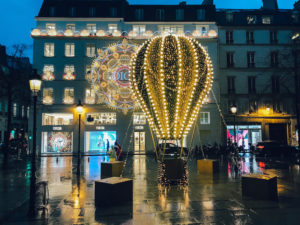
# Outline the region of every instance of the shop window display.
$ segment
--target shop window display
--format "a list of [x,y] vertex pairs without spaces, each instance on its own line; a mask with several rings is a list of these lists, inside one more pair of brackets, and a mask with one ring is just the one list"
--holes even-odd
[[115,125],[116,123],[116,113],[112,113],[106,112],[104,113],[91,113],[86,115],[86,118],[92,117],[94,119],[92,122],[88,122],[86,119],[86,124],[89,125]]
[[43,153],[70,153],[72,152],[73,134],[72,132],[43,132],[42,135],[42,139]]
[[91,132],[85,132],[85,151],[88,152],[95,151],[106,152],[108,147],[109,149],[112,147],[113,147],[117,139],[116,136],[116,131],[93,131]]
[[134,113],[133,116],[133,124],[136,125],[145,125],[146,123],[146,117],[144,113]]
[[43,113],[42,116],[42,125],[72,125],[73,121],[73,114],[61,113]]

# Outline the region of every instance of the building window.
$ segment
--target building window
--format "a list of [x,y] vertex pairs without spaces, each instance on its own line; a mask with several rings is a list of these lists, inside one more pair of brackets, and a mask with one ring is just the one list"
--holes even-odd
[[161,21],[165,20],[165,10],[163,9],[156,9],[156,19],[160,21]]
[[247,44],[254,44],[254,32],[252,31],[247,31],[246,34],[246,40]]
[[247,24],[256,24],[257,22],[257,17],[254,15],[248,15],[247,18]]
[[96,24],[87,24],[87,29],[90,35],[96,35],[97,29]]
[[279,76],[272,76],[272,93],[275,94],[280,93],[280,81]]
[[75,7],[71,7],[69,10],[69,14],[72,18],[73,17],[76,15],[76,8]]
[[4,108],[5,113],[9,112],[8,111],[8,103],[9,102],[5,101]]
[[234,67],[234,53],[232,52],[228,52],[226,53],[227,59],[227,66],[228,68],[233,67]]
[[232,23],[233,21],[233,13],[231,12],[226,12],[226,19],[227,23]]
[[200,124],[210,124],[210,112],[200,112]]
[[[25,106],[23,104],[21,111],[22,109],[21,113],[21,117],[24,118],[25,116]],[[0,109],[0,111],[1,111],[1,110]]]
[[201,21],[204,20],[205,20],[205,9],[197,9],[197,20]]
[[30,111],[30,107],[28,105],[27,110],[27,118],[29,118]]
[[144,25],[133,25],[133,31],[139,36],[145,35],[144,34],[146,30],[146,26]]
[[177,21],[181,21],[184,20],[184,9],[176,9],[176,19]]
[[49,15],[50,17],[54,17],[55,15],[55,7],[51,6],[50,8],[49,6]]
[[160,32],[166,32],[170,33],[175,34],[179,31],[184,31],[184,26],[182,25],[159,25],[158,27]]
[[63,113],[42,113],[42,125],[44,126],[48,125],[55,126],[68,125],[72,125],[73,123],[73,114]]
[[114,8],[110,8],[110,17],[117,17],[117,8],[113,7]]
[[292,17],[291,15],[292,19],[292,20],[294,23],[298,23],[299,21],[299,11],[298,10],[294,10],[292,13]]
[[254,59],[255,52],[247,52],[247,60],[248,68],[252,68],[255,67],[255,57]]
[[66,80],[74,80],[76,78],[75,75],[75,69],[74,65],[65,65],[64,70],[63,79]]
[[16,117],[17,115],[17,103],[13,103],[13,117]]
[[74,102],[74,88],[65,88],[64,91],[64,96],[63,103],[66,104],[73,104]]
[[44,46],[44,56],[47,57],[54,57],[54,43],[45,43]]
[[249,113],[253,113],[257,111],[257,101],[252,99],[250,99],[249,102]]
[[144,20],[144,10],[142,9],[136,9],[135,12],[135,16],[136,20],[140,21],[143,20]]
[[75,55],[75,44],[73,43],[66,43],[65,46],[65,56],[68,57],[74,57]]
[[89,57],[95,57],[95,44],[87,44],[86,47],[86,56]]
[[133,124],[136,125],[145,125],[146,123],[146,115],[143,113],[133,113]]
[[[116,123],[116,113],[106,112],[102,113],[92,113],[86,114],[86,121],[85,121],[87,125],[115,125]],[[91,117],[89,118],[91,118],[92,116],[93,120],[92,122],[87,121],[87,118]]]
[[236,93],[235,92],[235,77],[231,76],[228,76],[227,78],[227,82],[228,94]]
[[91,77],[92,79],[91,74],[91,65],[87,65],[85,69],[85,76],[86,80],[91,81]]
[[85,103],[88,104],[95,104],[95,96],[96,98],[95,94],[95,91],[92,89],[86,89],[85,94]]
[[226,31],[226,44],[232,44],[234,42],[233,37],[233,31]]
[[208,34],[208,26],[206,25],[196,25],[196,30],[198,30],[201,34],[203,36],[207,36]]
[[278,52],[274,52],[276,51],[272,52],[271,51],[270,57],[270,61],[271,59],[270,63],[271,67],[278,67]]
[[46,25],[46,29],[47,31],[51,30],[55,30],[56,28],[56,24],[50,23],[52,24],[47,23]]
[[54,103],[53,92],[53,88],[44,88],[43,91],[43,104],[50,105]]
[[265,24],[271,24],[273,19],[272,16],[262,16],[262,23]]
[[270,31],[270,43],[273,44],[277,44],[278,40],[277,39],[277,31]]
[[67,24],[66,27],[66,29],[68,29],[74,32],[75,32],[75,24]]
[[273,100],[273,112],[281,113],[282,112],[281,109],[281,102],[280,101],[276,99],[277,100]]
[[96,8],[94,7],[90,7],[89,10],[89,16],[91,17],[95,17],[96,15]]
[[54,66],[52,65],[44,65],[42,79],[47,81],[51,81],[55,79],[54,70]]
[[117,32],[118,27],[117,29],[117,24],[109,24],[108,26],[108,30],[109,34],[111,34],[112,35],[116,30]]
[[248,78],[248,92],[249,94],[254,93],[256,93],[256,87],[255,80],[256,82],[256,77],[250,76]]

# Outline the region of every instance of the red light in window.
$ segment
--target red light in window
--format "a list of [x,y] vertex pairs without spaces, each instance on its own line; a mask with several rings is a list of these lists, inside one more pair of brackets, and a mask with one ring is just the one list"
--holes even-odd
[[263,162],[259,162],[259,167],[264,168],[265,168],[265,163]]

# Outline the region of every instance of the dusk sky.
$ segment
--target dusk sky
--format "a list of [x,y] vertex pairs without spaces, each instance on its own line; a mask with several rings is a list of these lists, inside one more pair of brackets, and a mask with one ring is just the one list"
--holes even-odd
[[[1,29],[0,36],[0,44],[4,45],[8,47],[7,51],[10,53],[11,46],[14,44],[19,44],[24,43],[28,45],[32,45],[32,40],[30,36],[31,30],[35,27],[35,23],[34,18],[38,13],[43,0],[12,0],[6,1],[4,0],[0,0],[0,22],[1,20],[0,29]],[[250,8],[257,9],[262,6],[262,0],[213,0],[217,8]],[[134,4],[177,4],[183,0],[170,1],[166,0],[130,0],[129,3]],[[278,0],[279,8],[284,9],[288,9],[293,8],[293,5],[296,0]],[[186,0],[187,4],[198,4],[202,2],[202,0]],[[32,58],[32,49],[30,49],[25,53],[28,57]]]

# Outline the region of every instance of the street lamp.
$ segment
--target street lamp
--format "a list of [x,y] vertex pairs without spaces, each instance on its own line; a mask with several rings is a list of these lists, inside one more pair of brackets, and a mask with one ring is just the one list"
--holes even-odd
[[237,143],[236,140],[236,118],[237,108],[235,104],[233,104],[230,108],[231,112],[234,116],[234,143],[236,144]]
[[76,111],[77,111],[79,117],[78,128],[78,153],[77,172],[79,175],[80,171],[80,139],[81,133],[80,135],[81,127],[81,115],[84,111],[84,109],[83,104],[82,106],[80,99],[76,107]]
[[36,181],[36,109],[38,93],[40,91],[42,82],[40,75],[37,74],[37,70],[35,69],[34,68],[30,81],[29,79],[30,87],[31,92],[32,90],[33,96],[33,142],[31,160],[31,164],[30,193],[30,198],[29,215],[34,217],[35,213],[35,209]]

